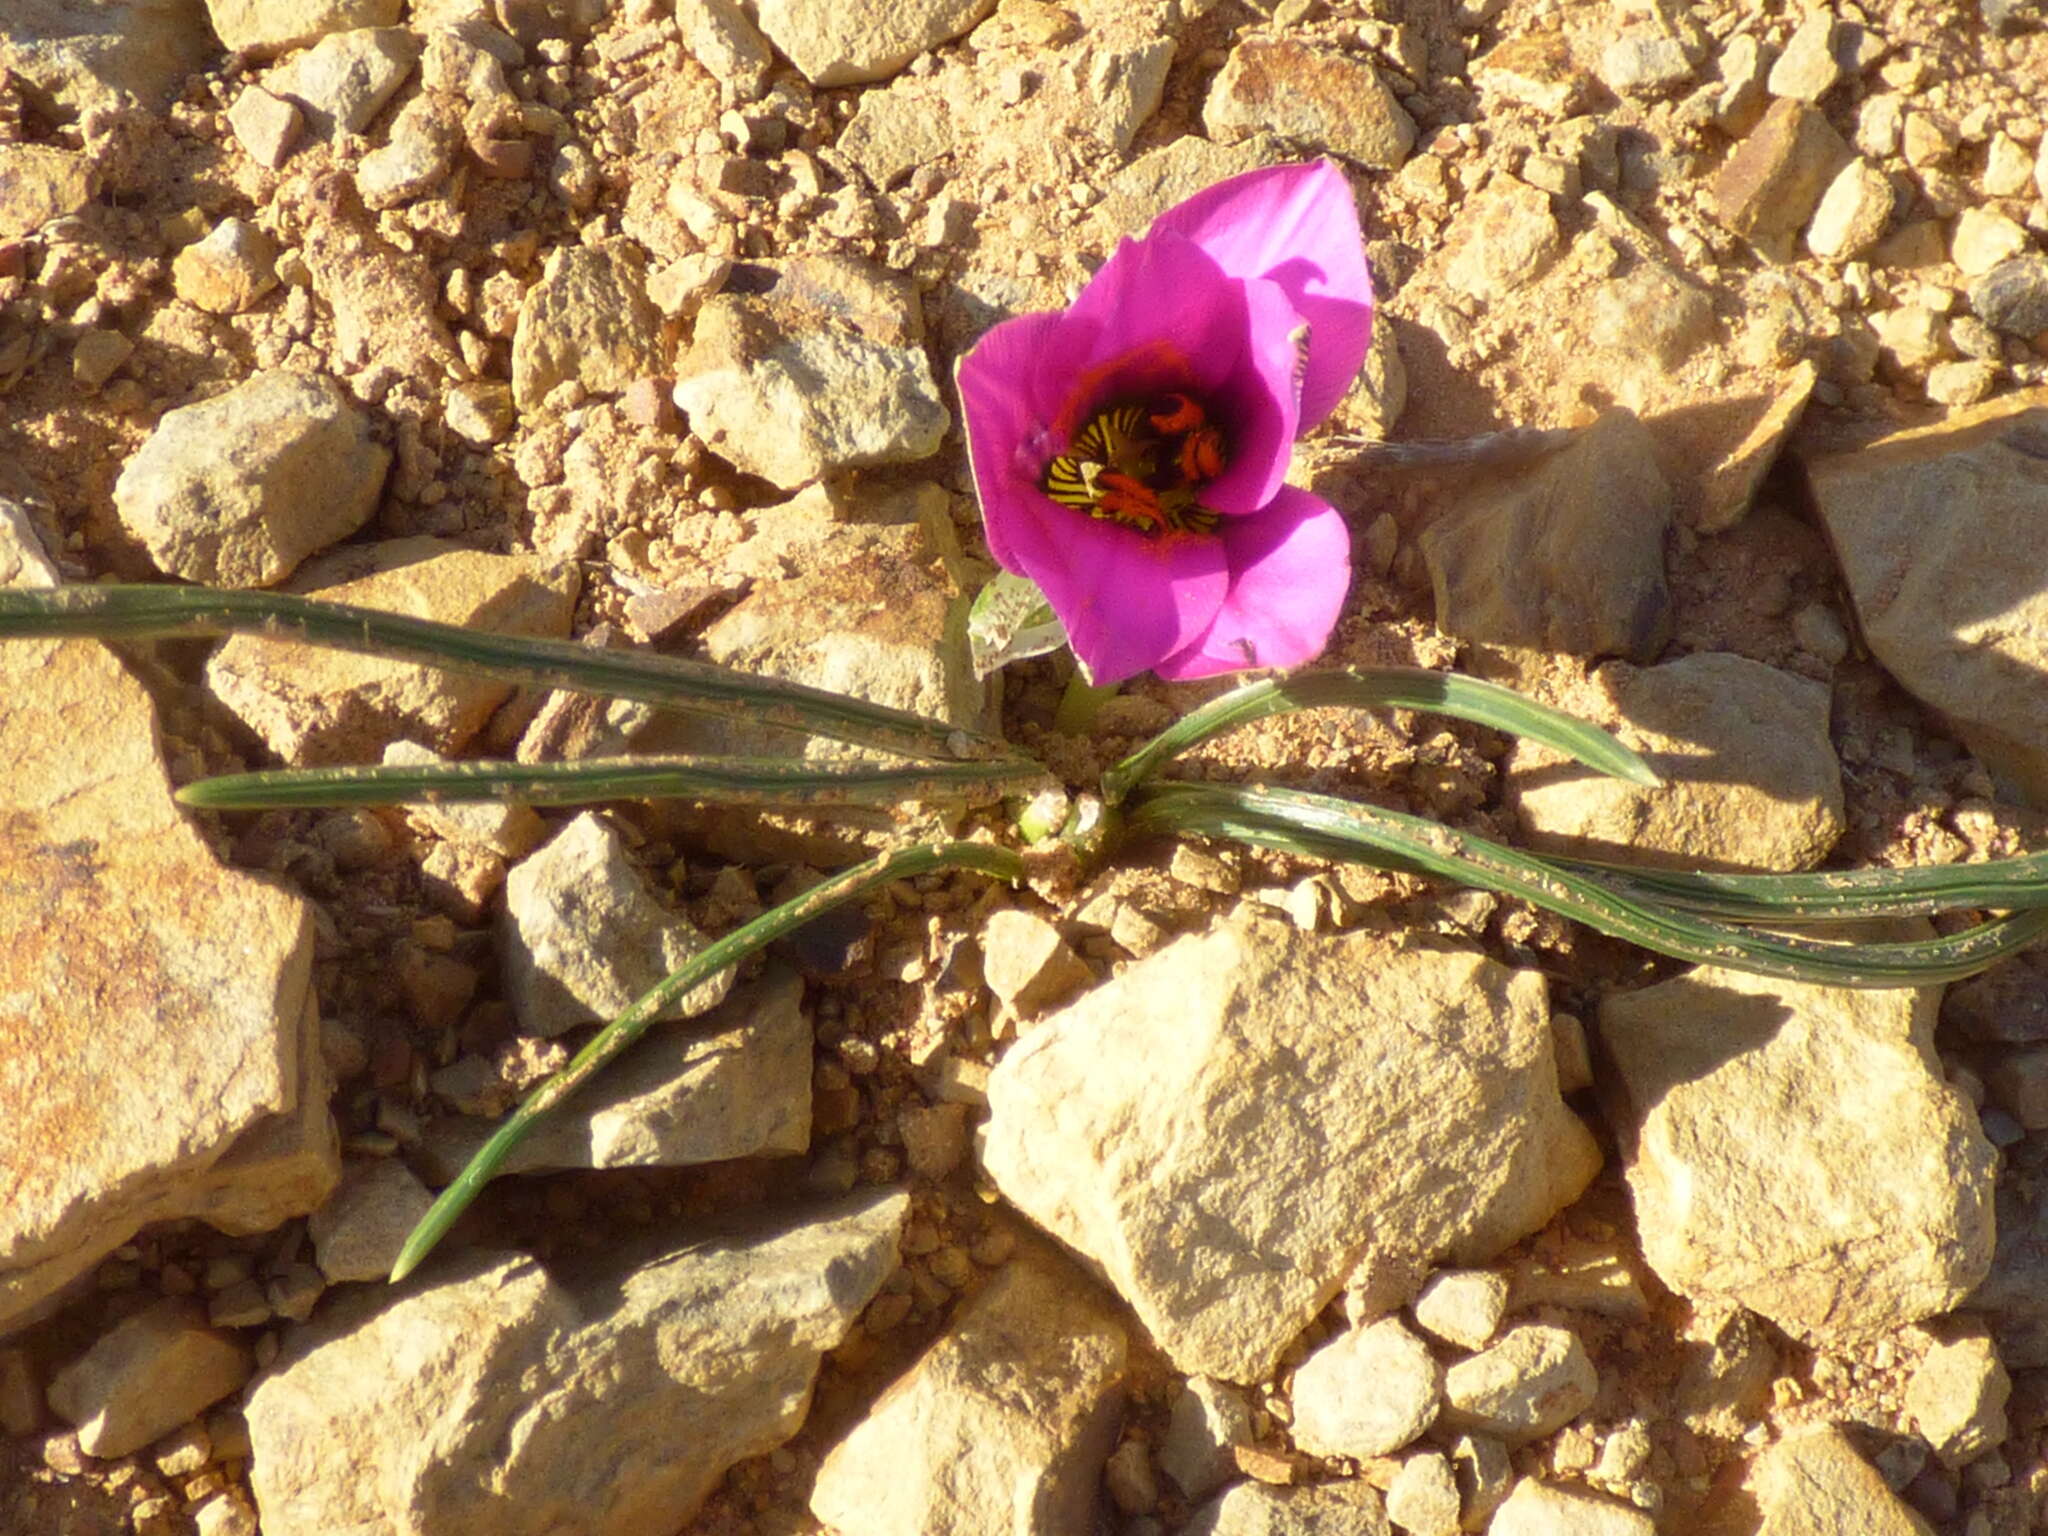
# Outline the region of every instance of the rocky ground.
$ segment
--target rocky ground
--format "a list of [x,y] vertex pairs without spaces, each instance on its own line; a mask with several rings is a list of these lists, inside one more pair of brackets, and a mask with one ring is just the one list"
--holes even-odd
[[[706,941],[891,836],[890,828],[663,806],[191,815],[170,787],[241,766],[759,747],[775,740],[246,638],[218,645],[0,644],[0,1528],[25,1533],[1086,1533],[2020,1532],[2048,1528],[2048,980],[2028,957],[1946,990],[1855,993],[1676,968],[1505,900],[1223,847],[1135,848],[1080,885],[1013,892],[969,875],[924,877],[704,991],[540,1138],[413,1282],[381,1284],[400,1237],[506,1107],[624,1001]],[[949,372],[994,319],[1062,304],[1120,237],[1227,173],[1327,153],[1351,175],[1382,299],[1367,373],[1296,465],[1353,523],[1357,578],[1329,660],[1464,667],[1614,725],[1673,781],[1658,794],[1582,779],[1479,728],[1331,713],[1270,722],[1206,748],[1187,771],[1336,790],[1532,845],[1740,869],[1951,862],[2040,847],[2048,783],[2048,103],[2048,17],[2037,0],[1841,0],[1832,10],[1659,0],[273,0],[14,0],[0,11],[0,581],[166,579],[310,592],[513,632],[665,648],[1002,730],[1078,784],[1216,687],[1132,684],[1077,738],[1052,730],[1064,662],[973,675],[963,605],[987,574]]]

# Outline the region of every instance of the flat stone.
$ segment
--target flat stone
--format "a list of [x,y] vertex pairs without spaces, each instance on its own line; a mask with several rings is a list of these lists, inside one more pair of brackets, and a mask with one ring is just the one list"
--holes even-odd
[[1514,1446],[1555,1432],[1592,1406],[1600,1390],[1597,1371],[1576,1335],[1566,1329],[1536,1322],[1516,1325],[1486,1349],[1451,1365],[1444,1374],[1444,1422],[1449,1428],[1492,1435]]
[[1473,64],[1473,79],[1484,94],[1531,107],[1556,122],[1582,111],[1592,78],[1582,69],[1562,31],[1528,29],[1507,37]]
[[1532,1477],[1521,1479],[1487,1524],[1487,1536],[1655,1536],[1656,1524],[1643,1511],[1582,1488],[1546,1482]]
[[890,326],[867,325],[795,299],[756,298],[727,293],[709,299],[699,311],[691,347],[679,366],[673,399],[707,445],[745,471],[792,490],[835,470],[921,459],[936,451],[952,420],[941,402],[923,346],[889,335]]
[[338,205],[340,216],[311,220],[298,248],[309,275],[314,296],[329,308],[333,329],[332,357],[344,372],[386,366],[428,388],[435,378],[467,377],[467,369],[440,314],[440,284],[423,250],[401,251],[378,232],[374,217],[361,208],[352,178],[337,173],[320,181],[320,192]]
[[450,175],[455,152],[462,139],[462,123],[454,107],[444,99],[424,92],[405,104],[394,118],[386,144],[366,154],[356,167],[355,180],[366,207],[380,211],[409,203],[437,191]]
[[[408,818],[437,838],[488,849],[508,859],[521,858],[544,840],[548,828],[530,805],[497,801],[467,802],[442,801],[406,807]],[[447,764],[448,759],[415,743],[403,740],[392,743],[381,759],[386,767],[423,767]]]
[[[545,1037],[610,1019],[705,948],[711,942],[688,919],[665,905],[627,855],[617,830],[596,812],[581,813],[539,850],[514,866],[507,878],[501,950],[505,958],[505,992],[523,1031]],[[721,1002],[732,985],[729,970],[694,987],[661,1016],[681,1019],[707,1010]]]
[[1174,1405],[1159,1451],[1160,1467],[1188,1500],[1200,1500],[1237,1475],[1235,1449],[1255,1443],[1250,1406],[1240,1389],[1209,1377],[1191,1377]]
[[[691,1166],[749,1157],[791,1156],[809,1150],[813,1035],[802,1009],[802,981],[787,967],[777,966],[687,1025],[659,1025],[577,1097],[574,1111],[549,1118],[516,1148],[503,1167],[509,1173],[575,1168]],[[463,1116],[436,1120],[427,1127],[422,1148],[422,1170],[440,1183],[450,1182],[497,1128],[492,1120]]]
[[2048,390],[2024,391],[1807,466],[1815,501],[1856,606],[1861,632],[1877,658],[1905,689],[1942,711],[1986,765],[2036,799],[2048,790],[2048,598],[2028,561],[1988,559],[1987,551],[2031,548],[2043,496],[2048,494]]
[[26,477],[8,468],[0,468],[0,587],[46,587],[59,585],[63,577],[48,553],[49,544],[55,542],[42,531],[46,527],[53,533],[56,525],[55,513],[46,494]]
[[1630,412],[1609,411],[1563,449],[1518,472],[1485,481],[1455,496],[1423,529],[1417,541],[1434,585],[1438,626],[1463,640],[1589,655],[1616,654],[1647,660],[1661,649],[1671,630],[1670,601],[1664,573],[1664,547],[1675,503],[1650,434]]
[[91,111],[141,107],[145,111],[160,111],[191,73],[205,67],[218,51],[207,24],[202,0],[9,0],[5,27],[0,29],[0,68],[12,72],[49,100],[66,119],[76,119]]
[[982,926],[981,944],[984,956],[984,973],[991,991],[1014,1014],[1029,1015],[1062,1001],[1074,991],[1093,982],[1094,974],[1050,922],[1038,914],[1012,908],[993,912]]
[[1599,69],[1600,80],[1619,96],[1657,96],[1677,90],[1693,79],[1693,65],[1682,42],[1656,26],[1625,27],[1602,50]]
[[1528,846],[1540,851],[1666,867],[1800,871],[1817,865],[1837,842],[1845,827],[1840,768],[1829,737],[1830,701],[1826,685],[1729,653],[1697,652],[1649,669],[1613,662],[1593,675],[1599,695],[1575,696],[1565,707],[1604,724],[1645,758],[1666,783],[1654,791],[1572,768],[1557,752],[1521,741],[1507,759],[1506,791]]
[[1412,1310],[1417,1324],[1432,1336],[1466,1349],[1476,1350],[1484,1347],[1493,1337],[1505,1314],[1509,1291],[1507,1277],[1487,1270],[1443,1270],[1433,1275],[1415,1299]]
[[1365,1482],[1331,1482],[1307,1486],[1276,1487],[1255,1483],[1239,1485],[1196,1512],[1183,1529],[1183,1536],[1391,1536],[1380,1494]]
[[1070,67],[1075,105],[1068,117],[1075,132],[1097,139],[1119,154],[1126,153],[1139,130],[1161,106],[1177,46],[1171,37],[1149,37],[1118,45],[1098,42],[1084,49]]
[[182,249],[172,263],[173,286],[180,298],[210,313],[226,315],[245,311],[276,286],[274,241],[258,227],[240,218],[223,219],[206,237]]
[[226,869],[172,802],[149,695],[104,646],[23,640],[0,645],[0,827],[0,974],[8,1000],[0,1062],[0,1168],[7,1169],[0,1207],[0,1335],[35,1315],[40,1306],[148,1223],[197,1217],[230,1232],[262,1232],[321,1203],[339,1172],[318,1047],[318,1014],[311,984],[313,924],[306,902],[265,880]]
[[1395,1528],[1415,1536],[1457,1536],[1461,1529],[1461,1496],[1449,1459],[1442,1452],[1426,1451],[1413,1454],[1403,1460],[1386,1491],[1386,1514]]
[[1958,215],[1950,243],[1950,258],[1965,276],[1976,277],[1987,273],[2002,262],[2032,252],[2033,239],[2026,227],[2008,215],[1992,208],[1972,207],[1965,209]]
[[395,1158],[369,1158],[347,1168],[334,1194],[311,1216],[308,1226],[319,1271],[329,1282],[380,1281],[388,1276],[408,1235],[431,1207],[433,1196],[404,1163]]
[[143,542],[161,571],[187,580],[231,586],[271,586],[285,579],[309,555],[348,536],[368,521],[380,499],[391,452],[371,438],[369,421],[332,378],[273,369],[256,374],[221,395],[168,413],[123,469],[114,489],[115,508],[128,530]]
[[[404,736],[447,756],[458,751],[513,691],[511,684],[363,655],[237,635],[222,646],[207,667],[208,686],[282,757],[295,764],[378,761],[391,740]],[[307,596],[507,634],[564,637],[570,625],[577,586],[576,569],[530,556],[503,556],[462,549],[432,538],[413,538],[350,550],[347,561],[323,560],[320,576],[365,570],[367,575],[311,587]]]
[[304,116],[296,104],[274,95],[259,86],[249,85],[241,90],[227,114],[230,127],[241,146],[257,163],[271,169],[279,168],[295,145],[304,126]]
[[1773,97],[1794,99],[1809,103],[1817,102],[1841,79],[1842,69],[1836,55],[1838,26],[1833,15],[1826,8],[1808,12],[1769,71],[1768,90]]
[[1462,1508],[1461,1528],[1480,1531],[1512,1490],[1516,1478],[1509,1452],[1504,1442],[1490,1435],[1465,1434],[1459,1436],[1452,1446],[1450,1457],[1459,1485]]
[[[688,1522],[731,1464],[776,1448],[802,1425],[823,1354],[839,1345],[895,1265],[906,1196],[864,1196],[777,1231],[759,1224],[697,1232],[686,1246],[665,1252],[642,1245],[547,1269],[528,1257],[480,1252],[432,1261],[418,1284],[339,1297],[313,1326],[292,1332],[277,1363],[256,1382],[248,1398],[251,1480],[266,1536],[326,1536],[345,1529],[414,1532],[489,1530],[500,1536],[542,1536],[553,1531],[673,1531]],[[376,1477],[335,1477],[336,1465],[377,1468]]]
[[2012,336],[2030,338],[2048,330],[2048,258],[2032,252],[2001,261],[1969,286],[1967,294],[1972,312],[1993,329]]
[[1991,396],[2003,372],[2000,364],[1986,360],[1973,359],[1938,363],[1928,370],[1925,387],[1928,398],[1933,403],[1955,407],[1964,407],[1980,403]]
[[1599,346],[1652,359],[1660,369],[1676,370],[1712,338],[1715,317],[1712,300],[1706,291],[1668,266],[1649,260],[1638,260],[1621,276],[1597,286],[1592,295],[1591,337]]
[[997,1529],[1019,1536],[1064,1536],[1094,1528],[1103,1465],[1115,1441],[1128,1346],[1122,1325],[1071,1274],[1036,1259],[1020,1257],[1010,1263],[824,1458],[810,1497],[811,1512],[841,1536],[980,1536]]
[[48,146],[0,142],[0,240],[31,235],[50,222],[82,212],[91,203],[97,189],[97,173],[87,156]]
[[759,0],[750,10],[762,33],[816,86],[856,84],[886,79],[923,53],[969,31],[994,9],[994,0],[838,0],[827,6],[808,0]]
[[87,1455],[104,1458],[122,1457],[142,1448],[241,1388],[251,1373],[252,1360],[243,1345],[207,1326],[204,1307],[189,1298],[172,1297],[161,1300],[114,1327],[53,1378],[47,1394],[51,1411],[77,1428],[79,1446]]
[[1753,130],[1743,138],[1715,178],[1711,190],[1712,205],[1723,224],[1746,239],[1770,260],[1789,260],[1793,241],[1851,152],[1818,109],[1794,99],[1775,100]]
[[1989,1336],[1980,1329],[1969,1329],[1952,1338],[1934,1341],[1907,1381],[1904,1406],[1915,1428],[1945,1465],[1961,1468],[2004,1443],[2008,1433],[2006,1407],[2012,1384]]
[[1889,177],[1880,166],[1858,156],[1843,167],[1828,184],[1813,214],[1805,236],[1808,249],[1818,256],[1845,261],[1861,259],[1870,253],[1883,237],[1889,225],[1896,197]]
[[1684,1362],[1671,1396],[1676,1416],[1695,1434],[1726,1440],[1736,1440],[1766,1407],[1779,1369],[1777,1353],[1761,1320],[1738,1306],[1706,1304],[1694,1306],[1681,1332],[1680,1352]]
[[1835,1340],[1867,1339],[1956,1306],[1985,1275],[1992,1258],[1992,1154],[1968,1102],[1944,1082],[1932,1048],[1936,989],[1861,990],[1787,982],[1701,967],[1665,983],[1605,999],[1598,1024],[1628,1103],[1627,1168],[1645,1258],[1667,1286],[1690,1299],[1745,1306],[1800,1337]]
[[1548,194],[1510,176],[1497,175],[1461,211],[1446,237],[1447,262],[1443,277],[1453,287],[1472,296],[1493,295],[1522,287],[1542,276],[1564,247]]
[[421,43],[414,33],[400,27],[371,27],[328,34],[311,48],[269,71],[260,83],[275,96],[293,101],[301,110],[311,131],[322,139],[362,133],[417,64]]
[[1387,1318],[1346,1332],[1314,1351],[1294,1373],[1291,1391],[1294,1416],[1290,1430],[1297,1445],[1313,1454],[1367,1459],[1397,1452],[1426,1431],[1437,1415],[1441,1391],[1441,1371],[1425,1346],[1397,1318]]
[[641,377],[667,370],[660,344],[662,316],[647,295],[645,270],[630,241],[599,248],[564,244],[552,250],[541,277],[522,302],[512,348],[512,398],[523,413],[535,410],[553,387],[573,379],[595,394],[617,394]]
[[266,56],[309,45],[332,33],[362,28],[388,28],[399,23],[404,0],[205,0],[215,33],[228,50]]
[[1254,38],[1238,44],[1212,82],[1203,110],[1203,122],[1211,138],[1230,143],[1261,131],[1335,153],[1374,169],[1398,169],[1416,143],[1416,125],[1367,59],[1293,41]]
[[863,92],[855,116],[848,122],[835,147],[860,169],[877,189],[886,189],[918,167],[953,153],[957,143],[953,119],[942,94],[931,81],[907,76],[885,88]]
[[1140,155],[1109,176],[1106,197],[1098,207],[1098,228],[1121,233],[1149,224],[1162,212],[1215,182],[1267,165],[1284,163],[1292,153],[1270,134],[1257,134],[1234,143],[1219,143],[1191,134]]
[[[1557,1097],[1542,988],[1533,973],[1509,971],[1473,953],[1384,943],[1366,936],[1309,936],[1277,921],[1255,920],[1183,938],[1132,965],[1035,1029],[991,1073],[983,1165],[1019,1209],[1100,1265],[1180,1369],[1246,1382],[1264,1378],[1287,1343],[1350,1280],[1393,1293],[1419,1282],[1432,1259],[1482,1263],[1575,1197],[1599,1164],[1590,1136]],[[1281,1094],[1280,1079],[1324,1085],[1311,1101]],[[1440,1021],[1427,1038],[1407,1027],[1416,1016]]]
[[677,0],[675,18],[685,48],[736,99],[749,102],[763,95],[775,56],[738,0]]
[[1763,1516],[1757,1536],[1930,1536],[1930,1527],[1892,1492],[1878,1472],[1860,1457],[1840,1431],[1831,1425],[1814,1425],[1793,1431],[1758,1457],[1745,1481]]

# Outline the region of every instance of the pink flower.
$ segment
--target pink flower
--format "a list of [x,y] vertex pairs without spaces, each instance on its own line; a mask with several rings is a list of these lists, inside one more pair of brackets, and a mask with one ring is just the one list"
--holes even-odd
[[991,328],[959,365],[958,380],[988,544],[1001,567],[1035,581],[1065,626],[1074,654],[1091,680],[1104,685],[1149,669],[1171,680],[1307,662],[1324,649],[1349,586],[1351,542],[1341,513],[1284,481],[1295,438],[1331,412],[1364,362],[1374,301],[1354,199],[1342,173],[1329,160],[1254,171],[1212,186],[1161,215],[1141,239],[1125,240],[1065,312],[1024,314]]

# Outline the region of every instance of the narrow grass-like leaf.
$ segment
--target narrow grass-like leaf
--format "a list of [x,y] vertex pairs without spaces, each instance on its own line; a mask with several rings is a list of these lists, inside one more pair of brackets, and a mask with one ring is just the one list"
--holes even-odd
[[2048,934],[2048,909],[2025,911],[1934,940],[1904,943],[1836,944],[1760,933],[1671,909],[1653,900],[1626,895],[1593,876],[1418,817],[1306,792],[1248,786],[1172,783],[1149,786],[1129,807],[1126,832],[1218,835],[1301,854],[1337,858],[1439,877],[1521,898],[1609,935],[1676,958],[1794,980],[1855,987],[1925,985],[1970,975]]
[[619,799],[707,801],[737,807],[827,810],[836,806],[898,805],[910,801],[987,800],[1038,793],[1054,781],[1036,764],[816,764],[784,759],[651,756],[589,759],[541,764],[489,761],[261,771],[200,780],[178,790],[177,799],[190,806],[228,810],[367,805],[503,802],[553,806],[581,805]]
[[558,640],[502,635],[284,593],[157,585],[88,586],[0,590],[0,639],[31,636],[86,637],[113,640],[252,634],[429,665],[529,686],[553,687],[640,701],[668,709],[789,729],[902,755],[941,760],[1015,760],[1019,755],[1001,740],[821,689],[643,651],[609,650]]
[[402,1280],[421,1263],[524,1139],[548,1115],[646,1032],[674,1001],[708,979],[824,913],[894,881],[943,868],[966,868],[1012,882],[1022,877],[1022,862],[1015,853],[991,844],[959,842],[908,847],[855,865],[721,937],[647,992],[597,1034],[563,1069],[539,1086],[512,1112],[423,1216],[405,1242],[389,1276],[393,1284]]
[[1773,874],[1710,873],[1656,869],[1550,856],[1552,864],[1584,871],[1625,894],[1725,920],[1784,923],[1847,920],[1870,917],[1920,915],[1956,909],[2022,910],[2048,906],[2048,852],[2012,858],[1952,865]]
[[1281,713],[1317,707],[1402,708],[1448,715],[1539,741],[1594,770],[1644,787],[1657,788],[1662,781],[1641,757],[1603,730],[1494,684],[1414,667],[1313,671],[1238,687],[1190,713],[1111,769],[1104,777],[1104,795],[1112,805],[1170,760],[1224,730]]

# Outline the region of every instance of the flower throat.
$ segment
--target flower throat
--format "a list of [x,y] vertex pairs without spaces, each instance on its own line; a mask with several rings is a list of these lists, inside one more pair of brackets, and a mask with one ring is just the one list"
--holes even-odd
[[1146,402],[1113,404],[1094,415],[1075,436],[1070,451],[1051,460],[1041,486],[1054,501],[1099,519],[1112,521],[1154,538],[1175,531],[1211,532],[1219,515],[1198,503],[1198,488],[1217,477],[1228,464],[1223,436],[1199,402],[1187,394],[1171,393]]

